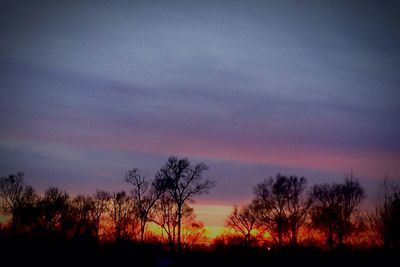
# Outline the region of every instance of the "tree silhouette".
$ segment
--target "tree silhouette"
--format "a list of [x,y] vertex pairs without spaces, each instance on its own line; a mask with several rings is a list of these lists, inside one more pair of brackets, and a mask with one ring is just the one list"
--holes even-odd
[[5,177],[0,177],[0,207],[3,214],[11,216],[11,233],[15,234],[17,232],[17,228],[22,219],[27,219],[25,218],[21,218],[21,216],[27,215],[26,211],[30,210],[32,211],[33,206],[36,205],[37,199],[38,197],[33,188],[29,186],[24,186],[24,173],[20,172],[15,173],[17,174],[11,174]]
[[109,202],[111,198],[111,194],[109,192],[105,191],[98,190],[94,195],[93,197],[94,205],[94,212],[93,217],[94,215],[95,229],[95,236],[98,241],[99,239],[100,221],[103,214],[107,211],[108,205]]
[[157,188],[151,183],[148,182],[146,177],[141,175],[138,169],[134,168],[134,169],[128,171],[125,176],[126,181],[131,184],[133,188],[132,188],[131,192],[135,206],[140,225],[140,239],[143,244],[144,241],[144,237],[147,223],[150,219],[150,213],[160,196],[163,192]]
[[358,181],[355,180],[351,174],[350,176],[346,178],[343,184],[332,184],[314,185],[312,195],[315,200],[315,204],[312,211],[312,219],[314,226],[315,226],[322,230],[326,237],[328,246],[332,249],[336,243],[342,247],[344,243],[344,237],[350,233],[352,225],[351,217],[355,209],[360,203],[365,196],[364,192]]
[[342,216],[343,218],[341,221],[342,223],[339,228],[339,242],[342,246],[344,236],[351,231],[352,224],[351,219],[353,213],[355,209],[361,202],[366,196],[364,191],[358,181],[354,179],[352,172],[349,177],[345,178],[344,184],[341,187],[341,193],[343,197],[343,212]]
[[[168,243],[171,250],[173,249],[175,244],[177,240],[178,232],[178,209],[176,204],[174,200],[168,195],[162,195],[157,203],[155,207],[155,211],[152,216],[152,221],[161,227],[163,231],[167,236]],[[193,213],[193,209],[186,204],[184,204],[181,211],[182,211],[181,217],[183,221],[191,222],[191,218]]]
[[192,216],[188,217],[189,220],[185,222],[185,226],[183,229],[183,235],[182,235],[184,247],[191,248],[195,247],[195,245],[203,243],[207,240],[206,235],[206,231],[202,222],[197,222],[195,219],[194,213],[192,213]]
[[292,245],[296,246],[298,237],[299,230],[306,220],[308,213],[309,209],[313,202],[313,200],[309,193],[306,190],[307,180],[303,177],[291,176],[287,178],[289,183],[288,190],[287,214],[289,227],[290,237]]
[[400,187],[396,185],[386,177],[383,181],[380,188],[379,192],[378,201],[376,205],[373,227],[376,229],[378,236],[385,248],[396,248],[400,247]]
[[316,201],[316,203],[312,210],[312,218],[313,226],[319,228],[325,234],[328,246],[332,249],[334,245],[334,239],[335,231],[338,226],[340,218],[340,208],[339,206],[340,202],[338,190],[337,185],[322,184],[324,185],[315,185],[313,188],[313,196]]
[[176,240],[177,231],[178,219],[177,209],[174,201],[171,197],[167,195],[162,195],[155,208],[156,210],[152,217],[152,221],[161,227],[167,236],[168,242],[171,250],[172,250]]
[[39,226],[39,214],[38,203],[40,198],[34,189],[30,186],[24,186],[23,192],[21,200],[16,211],[13,216],[15,219],[11,221],[14,222],[13,228],[14,228],[12,232],[25,233],[34,233],[35,229]]
[[44,196],[39,204],[41,210],[43,214],[42,218],[43,220],[42,225],[46,233],[51,234],[60,233],[65,234],[69,210],[70,207],[68,202],[69,200],[69,196],[67,192],[62,191],[56,187],[49,187],[45,192]]
[[156,176],[155,186],[161,190],[167,192],[174,201],[177,207],[178,225],[177,242],[178,250],[181,250],[181,235],[183,207],[187,201],[192,201],[194,196],[201,194],[208,193],[210,189],[214,186],[214,183],[209,180],[202,180],[202,172],[209,169],[203,162],[195,165],[196,166],[192,166],[187,158],[179,159],[177,157],[171,156],[163,167],[159,171]]
[[134,224],[134,219],[132,216],[134,213],[134,207],[132,199],[123,191],[118,192],[114,192],[111,196],[110,200],[110,204],[108,207],[108,212],[112,221],[114,225],[114,235],[117,242],[127,238],[128,236],[128,227],[130,224]]
[[255,195],[254,204],[256,207],[258,221],[261,227],[268,231],[275,240],[279,246],[283,246],[283,237],[288,228],[288,218],[286,213],[290,194],[289,189],[289,183],[287,177],[278,174],[275,178],[271,177],[262,183],[257,185],[255,189]]
[[82,237],[88,239],[96,237],[96,219],[95,200],[91,196],[79,195],[72,200],[71,205],[71,210],[70,214],[72,218],[71,218],[74,224],[75,231],[74,236],[77,238]]
[[241,207],[234,206],[234,210],[229,216],[227,220],[226,225],[231,228],[240,235],[242,236],[246,246],[250,246],[254,239],[252,235],[256,225],[257,219],[257,214],[256,207],[251,204]]
[[[56,187],[49,187],[42,196],[34,191],[33,187],[25,185],[23,172],[0,178],[0,244],[5,255],[10,251],[31,250],[32,254],[41,251],[57,251],[57,255],[72,255],[83,248],[82,254],[90,257],[103,252],[106,257],[120,258],[133,257],[138,259],[163,257],[167,255],[161,242],[167,242],[171,251],[181,251],[184,247],[186,252],[167,256],[171,264],[184,265],[191,259],[192,249],[199,249],[198,242],[206,243],[204,224],[196,220],[193,208],[188,205],[196,195],[208,192],[214,183],[202,177],[203,171],[207,170],[207,166],[202,163],[192,166],[188,160],[170,157],[165,165],[161,167],[153,181],[144,176],[136,169],[129,170],[125,177],[131,188],[131,194],[127,195],[124,190],[111,194],[106,191],[99,191],[91,195],[78,195],[72,198],[68,193]],[[300,247],[295,250],[286,250],[283,245],[311,244],[312,246],[323,240],[330,249],[341,248],[340,254],[347,255],[351,250],[346,245],[363,249],[372,246],[371,236],[381,243],[386,250],[361,250],[354,255],[366,255],[373,252],[382,253],[397,251],[400,247],[400,187],[387,179],[383,181],[375,212],[368,215],[356,211],[365,196],[363,189],[351,173],[342,183],[315,185],[308,191],[305,177],[278,175],[255,186],[254,199],[247,205],[234,207],[226,222],[226,226],[234,230],[238,234],[234,235],[227,232],[214,240],[214,249],[217,250],[216,258],[224,259],[225,252],[234,261],[244,255],[247,263],[247,256],[274,255],[271,259],[280,255],[304,255],[324,255],[323,250],[311,247]],[[265,248],[257,248],[261,243],[263,231],[267,231],[279,249],[277,254],[273,251],[265,253]],[[147,225],[150,221],[161,227],[160,235]],[[244,244],[252,249],[238,248],[238,244]],[[201,258],[207,255],[200,253],[197,257]]]
[[256,215],[259,226],[269,232],[279,246],[283,246],[284,237],[288,236],[292,245],[297,245],[298,234],[301,227],[305,222],[308,214],[308,211],[312,203],[312,199],[306,189],[307,182],[304,177],[288,176],[277,174],[275,178],[271,177],[262,183],[257,185],[255,189],[255,198],[252,203],[255,207]]

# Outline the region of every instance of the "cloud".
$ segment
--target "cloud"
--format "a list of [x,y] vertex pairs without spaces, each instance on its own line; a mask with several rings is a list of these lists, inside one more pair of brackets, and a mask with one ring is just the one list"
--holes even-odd
[[[53,172],[59,182],[71,176],[87,176],[80,182],[90,184],[96,176],[110,183],[107,176],[118,176],[134,162],[143,163],[150,171],[152,159],[159,165],[168,154],[178,154],[213,161],[235,162],[242,166],[236,170],[246,176],[245,165],[258,164],[268,166],[266,172],[279,169],[318,171],[333,175],[342,174],[352,169],[366,177],[382,176],[387,172],[399,176],[400,133],[399,58],[400,35],[394,7],[389,3],[375,8],[372,4],[284,3],[276,2],[189,3],[136,1],[132,3],[89,3],[55,5],[51,3],[27,4],[21,7],[5,6],[0,16],[2,41],[0,65],[0,118],[1,156],[4,172],[26,165],[35,172],[36,179],[49,181]],[[226,182],[231,173],[226,173],[217,179]],[[40,172],[38,166],[45,166],[46,171]]]

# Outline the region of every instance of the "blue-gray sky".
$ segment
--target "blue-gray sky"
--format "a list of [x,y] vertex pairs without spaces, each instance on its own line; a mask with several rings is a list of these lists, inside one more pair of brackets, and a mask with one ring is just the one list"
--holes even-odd
[[125,187],[123,177],[127,168],[138,167],[151,176],[171,154],[189,157],[193,162],[204,161],[211,167],[206,176],[216,181],[217,185],[210,195],[202,197],[202,201],[229,203],[245,201],[251,197],[253,185],[276,173],[305,175],[313,183],[340,180],[352,170],[367,187],[375,185],[377,180],[387,174],[393,178],[400,176],[400,6],[396,1],[124,1],[2,1],[0,11],[0,174],[4,175],[21,170],[26,172],[26,180],[40,191],[50,185],[60,186],[72,192],[91,192],[98,188],[114,190]]

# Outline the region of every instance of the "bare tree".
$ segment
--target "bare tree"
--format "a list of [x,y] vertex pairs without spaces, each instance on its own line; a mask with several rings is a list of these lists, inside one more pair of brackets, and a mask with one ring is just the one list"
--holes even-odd
[[253,202],[256,207],[257,212],[258,224],[263,228],[270,233],[279,246],[283,246],[283,238],[285,233],[287,232],[288,226],[287,207],[290,195],[288,178],[279,174],[275,178],[271,177],[262,183],[257,185],[254,192],[255,194],[255,198]]
[[0,204],[1,212],[7,215],[11,216],[11,231],[13,234],[16,233],[19,219],[19,215],[21,208],[34,198],[36,195],[32,187],[24,187],[24,173],[18,172],[18,173],[9,175],[4,177],[0,177]]
[[291,176],[287,178],[289,183],[288,190],[287,214],[289,227],[290,237],[292,245],[296,246],[297,244],[298,234],[300,229],[305,222],[308,214],[309,209],[313,202],[313,200],[309,193],[306,190],[307,182],[304,177]]
[[95,202],[91,196],[79,195],[72,200],[71,205],[71,211],[73,219],[75,226],[75,232],[74,237],[82,237],[91,238],[95,237],[96,231]]
[[[168,243],[171,250],[173,249],[175,244],[177,240],[178,226],[178,210],[177,206],[172,198],[168,195],[162,195],[157,203],[155,207],[155,211],[152,215],[152,221],[156,224],[161,227],[162,231],[166,234]],[[183,222],[190,222],[193,214],[193,209],[188,206],[189,205],[184,204],[182,208],[182,218],[181,216]]]
[[68,202],[69,200],[69,195],[64,191],[62,191],[56,187],[51,187],[46,190],[43,198],[39,204],[41,209],[43,213],[43,218],[42,216],[44,229],[48,233],[53,233],[65,230],[65,223],[67,220],[69,209],[70,207]]
[[315,201],[312,212],[312,218],[313,224],[323,231],[327,239],[328,246],[332,249],[337,242],[342,247],[344,243],[344,239],[351,231],[353,224],[351,220],[356,207],[360,204],[362,200],[365,196],[364,191],[358,182],[351,175],[346,178],[343,184],[333,184],[315,185],[312,194]]
[[396,185],[387,177],[385,177],[381,185],[377,201],[373,223],[373,228],[376,230],[378,238],[380,239],[384,247],[387,248],[400,247],[400,187]]
[[288,176],[277,174],[275,178],[271,177],[262,183],[257,185],[255,189],[255,198],[252,203],[255,207],[257,219],[259,227],[269,232],[275,241],[279,246],[283,245],[285,237],[287,236],[293,246],[297,245],[299,231],[305,222],[308,214],[308,211],[312,203],[312,199],[307,191],[307,182],[304,177]]
[[339,243],[343,246],[343,240],[344,236],[348,234],[351,230],[353,224],[351,220],[353,215],[356,208],[366,196],[364,191],[359,182],[353,177],[353,173],[349,173],[351,174],[345,178],[344,184],[341,185],[341,194],[343,198],[342,218],[341,222],[342,222],[338,230]]
[[140,239],[143,244],[144,238],[146,227],[147,222],[150,220],[149,215],[154,206],[162,193],[162,191],[157,189],[155,186],[147,181],[147,177],[141,175],[138,169],[134,168],[128,171],[125,176],[127,182],[131,184],[133,188],[132,188],[131,192],[134,202],[136,208],[137,216],[139,220],[140,226]]
[[177,232],[178,218],[177,209],[174,201],[171,197],[167,195],[163,195],[157,203],[155,211],[152,216],[152,221],[161,227],[163,231],[167,236],[168,242],[171,250],[175,244]]
[[134,206],[131,198],[123,191],[113,193],[110,199],[110,204],[108,208],[109,214],[114,225],[115,240],[120,241],[128,237],[128,228],[130,224],[134,223],[132,218],[133,210]]
[[335,236],[335,232],[340,219],[340,208],[339,206],[340,202],[338,190],[336,185],[322,184],[324,185],[315,185],[313,188],[313,197],[315,200],[315,204],[312,209],[311,213],[313,226],[321,230],[325,235],[328,246],[332,249],[334,245]]
[[174,201],[177,207],[178,222],[177,245],[179,251],[181,248],[181,232],[183,207],[187,201],[192,201],[194,196],[201,194],[208,193],[210,189],[214,186],[214,183],[209,180],[203,180],[202,175],[203,171],[208,170],[208,166],[203,163],[196,164],[195,166],[192,166],[187,158],[179,159],[177,157],[171,156],[165,165],[161,168],[157,174],[155,182],[155,186],[170,195],[170,196]]
[[253,240],[254,242],[253,232],[255,228],[257,220],[257,214],[254,206],[252,204],[241,207],[234,206],[234,210],[230,215],[227,220],[226,225],[231,228],[237,233],[242,236],[246,246],[250,246]]
[[206,241],[207,240],[206,233],[206,229],[204,228],[204,224],[195,220],[195,216],[191,216],[190,220],[187,222],[185,222],[185,227],[183,227],[183,231],[182,236],[183,243],[186,248],[192,248],[199,244]]
[[25,186],[19,206],[15,215],[18,218],[15,220],[18,224],[19,231],[27,233],[33,234],[40,223],[39,218],[40,220],[40,209],[38,208],[38,204],[40,200],[40,196],[36,192],[31,186]]
[[95,229],[95,235],[97,240],[99,240],[99,237],[100,223],[102,215],[107,211],[108,205],[109,202],[111,198],[111,194],[109,192],[105,191],[98,191],[94,194],[93,198],[94,204],[94,212],[93,217],[94,215]]

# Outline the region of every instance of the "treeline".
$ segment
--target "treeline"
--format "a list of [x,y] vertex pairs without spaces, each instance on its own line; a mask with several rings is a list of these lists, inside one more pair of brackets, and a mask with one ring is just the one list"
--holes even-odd
[[[5,240],[21,240],[33,244],[45,244],[49,245],[72,241],[78,244],[90,244],[119,243],[127,241],[142,244],[160,243],[165,244],[173,251],[179,251],[184,247],[189,247],[205,241],[205,231],[202,223],[197,222],[193,210],[188,204],[197,195],[208,193],[215,184],[202,176],[208,168],[204,163],[192,165],[188,159],[171,156],[152,178],[143,175],[135,168],[126,172],[125,179],[130,191],[111,192],[100,190],[91,195],[80,195],[72,197],[66,192],[56,187],[49,187],[43,194],[39,194],[30,186],[24,184],[24,174],[20,172],[0,178],[0,203],[1,213],[9,220],[3,220],[0,231],[0,239]],[[374,212],[359,209],[361,203],[365,198],[365,193],[359,182],[351,174],[341,183],[325,184],[308,187],[306,177],[286,176],[278,174],[255,186],[253,200],[247,205],[234,207],[232,214],[226,219],[227,233],[215,238],[213,244],[214,248],[224,248],[234,246],[283,249],[289,247],[309,246],[332,250],[348,247],[369,247],[400,248],[400,188],[387,179],[383,181]]]
[[306,178],[294,176],[284,176],[279,174],[275,177],[271,177],[255,187],[253,200],[249,204],[239,207],[235,206],[233,211],[227,220],[227,226],[236,234],[221,237],[214,242],[221,244],[238,243],[247,246],[257,246],[265,244],[279,248],[285,247],[295,247],[299,244],[317,246],[331,250],[338,248],[352,247],[365,248],[377,247],[392,248],[400,248],[400,188],[385,178],[379,190],[374,212],[358,209],[365,196],[364,189],[351,173],[342,183],[337,183],[317,185],[308,188]]
[[[195,221],[193,209],[188,206],[187,202],[192,200],[196,195],[207,193],[215,184],[211,181],[203,178],[202,173],[209,168],[203,163],[192,165],[189,160],[185,158],[181,159],[171,156],[152,179],[142,175],[138,169],[134,168],[126,173],[125,180],[130,186],[130,192],[121,191],[117,192],[98,191],[92,195],[79,195],[73,198],[66,192],[56,187],[49,187],[42,196],[36,192],[34,188],[24,183],[24,174],[20,172],[0,178],[0,201],[1,213],[9,218],[9,223],[3,225],[0,233],[3,238],[19,239],[24,238],[32,243],[42,242],[50,244],[59,243],[66,241],[79,241],[80,244],[87,243],[133,241],[142,243],[146,241],[151,242],[158,242],[163,238],[171,249],[181,250],[183,244],[189,246],[200,241],[205,232],[201,224]],[[162,235],[156,235],[147,230],[150,222],[162,229]]]

